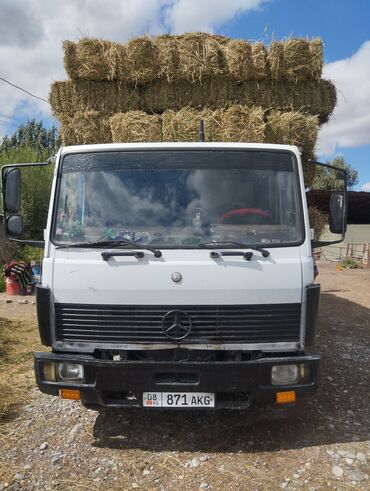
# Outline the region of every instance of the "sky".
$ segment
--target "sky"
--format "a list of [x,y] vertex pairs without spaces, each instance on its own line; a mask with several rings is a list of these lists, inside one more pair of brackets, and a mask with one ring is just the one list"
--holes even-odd
[[249,40],[263,40],[268,45],[272,39],[282,39],[289,36],[322,37],[324,44],[324,77],[333,81],[337,87],[338,103],[330,121],[321,128],[317,147],[317,158],[326,161],[340,155],[359,172],[359,183],[355,189],[370,191],[370,0],[138,0],[20,0],[0,0],[0,137],[14,132],[19,124],[31,118],[41,119],[48,126],[56,123],[46,102],[32,97],[6,83],[5,79],[44,99],[48,98],[49,85],[52,81],[66,79],[63,63],[62,41],[67,39],[76,41],[85,35],[123,42],[134,36],[143,34],[178,33],[201,30]]

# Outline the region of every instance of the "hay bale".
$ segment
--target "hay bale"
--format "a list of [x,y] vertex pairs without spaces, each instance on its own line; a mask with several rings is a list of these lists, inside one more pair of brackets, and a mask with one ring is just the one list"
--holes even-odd
[[318,132],[318,120],[317,116],[306,115],[299,112],[283,112],[273,110],[267,115],[266,136],[265,143],[274,143],[281,144],[296,145],[302,148],[303,155],[307,158],[312,158],[314,155],[314,150]]
[[253,66],[253,76],[254,80],[264,80],[269,78],[269,68],[267,56],[267,50],[265,46],[262,42],[256,42],[251,45],[251,51]]
[[311,59],[310,44],[308,40],[292,38],[284,42],[284,78],[291,81],[296,82],[299,80],[310,78],[311,72]]
[[176,111],[165,111],[162,116],[162,127],[163,141],[168,142],[192,142],[199,141],[199,128],[200,116],[198,111],[186,107]]
[[311,57],[310,63],[311,69],[310,73],[312,78],[317,80],[321,78],[323,67],[323,41],[319,38],[315,38],[310,41],[309,46],[310,53]]
[[159,69],[158,78],[164,78],[168,83],[174,80],[179,70],[180,62],[179,52],[178,45],[178,41],[176,37],[168,35],[163,35],[155,38],[154,41],[155,44],[158,49],[158,57]]
[[73,117],[72,117],[65,115],[61,115],[60,117],[59,115],[60,128],[59,130],[62,142],[62,144],[66,146],[70,145],[74,145],[77,144],[77,141],[74,128],[73,121]]
[[230,75],[236,80],[250,80],[254,78],[254,68],[252,56],[252,49],[251,45],[248,41],[244,40],[231,39],[226,43],[225,52],[227,68]]
[[264,81],[257,82],[249,81],[238,83],[228,78],[218,77],[203,79],[202,84],[179,80],[168,83],[162,80],[158,80],[135,88],[128,84],[116,82],[69,81],[55,82],[51,85],[49,98],[53,112],[58,117],[62,114],[73,116],[76,111],[85,111],[94,110],[108,116],[121,112],[126,112],[132,110],[141,110],[151,113],[161,113],[168,109],[177,110],[187,106],[197,109],[207,108],[214,109],[235,104],[272,108],[283,111],[298,111],[319,116],[320,125],[327,121],[335,106],[336,100],[335,88],[331,82],[323,80],[317,81],[308,81],[296,83]]
[[68,81],[57,81],[52,83],[50,87],[49,98],[49,102],[51,106],[53,114],[58,118],[64,114],[72,116],[77,109],[78,104],[78,100],[72,82]]
[[112,142],[112,137],[108,118],[104,117],[97,111],[88,111],[84,112],[77,112],[73,118],[72,122],[76,144],[93,144],[108,143]]
[[113,76],[110,63],[111,47],[112,43],[104,40],[92,38],[85,38],[76,43],[76,59],[78,64],[77,69],[77,75],[79,79],[92,80],[98,81],[101,80],[111,80]]
[[225,68],[222,65],[222,46],[217,39],[205,33],[189,33],[177,37],[179,58],[179,76],[192,82],[197,81],[201,81],[205,76],[214,77],[223,73]]
[[310,228],[314,228],[314,240],[319,240],[328,222],[328,218],[327,214],[323,212],[318,208],[314,206],[310,206],[308,209]]
[[316,174],[316,167],[313,163],[305,162],[303,160],[303,170],[305,187],[307,188],[311,188],[313,184]]
[[221,119],[222,125],[222,141],[229,142],[264,142],[265,133],[264,110],[260,107],[251,107],[239,105],[233,105],[224,112]]
[[280,42],[276,41],[272,42],[269,49],[268,60],[270,66],[271,78],[274,80],[286,80],[295,82],[312,79],[319,79],[321,75],[323,59],[322,58],[322,42],[317,38],[312,41],[298,38],[291,38]]
[[110,80],[131,81],[130,76],[127,49],[126,45],[118,43],[111,43],[109,53],[107,58],[110,68]]
[[285,52],[284,43],[277,41],[273,41],[270,45],[268,52],[268,62],[270,70],[270,73],[272,80],[280,80],[284,79],[285,70],[284,65],[284,56]]
[[158,48],[153,41],[147,36],[141,36],[143,37],[132,38],[127,44],[127,72],[125,78],[121,78],[135,84],[143,84],[157,78],[159,71],[159,67]]
[[222,141],[223,129],[222,125],[223,109],[214,110],[206,109],[199,111],[186,107],[188,108],[183,108],[179,111],[166,111],[162,116],[162,123],[163,141],[192,142],[190,141],[199,142],[199,136],[200,120],[204,121],[206,141]]
[[157,142],[162,141],[162,124],[161,117],[157,115],[149,115],[142,111],[131,111],[124,113],[119,113],[111,117],[109,121],[113,140],[114,143],[127,142]]
[[64,62],[64,66],[67,73],[70,78],[74,79],[78,78],[78,69],[79,63],[76,54],[76,43],[69,41],[63,41]]

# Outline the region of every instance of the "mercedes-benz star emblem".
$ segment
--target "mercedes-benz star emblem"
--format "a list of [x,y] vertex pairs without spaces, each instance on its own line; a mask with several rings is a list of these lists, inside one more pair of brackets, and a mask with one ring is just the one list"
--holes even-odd
[[181,273],[177,272],[173,272],[175,273],[172,273],[171,278],[175,283],[179,283],[182,279],[182,277]]
[[192,329],[192,321],[190,316],[186,312],[179,310],[174,310],[169,312],[163,317],[162,324],[162,331],[170,340],[174,341],[178,341],[182,340],[187,337],[190,333]]

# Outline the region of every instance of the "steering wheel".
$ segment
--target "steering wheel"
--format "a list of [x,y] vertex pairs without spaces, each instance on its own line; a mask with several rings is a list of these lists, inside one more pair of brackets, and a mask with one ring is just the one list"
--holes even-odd
[[[249,217],[258,217],[257,223],[265,224],[272,224],[272,218],[268,212],[259,208],[236,208],[227,212],[220,216],[218,220],[218,224],[225,224],[230,223],[229,219],[233,223],[235,219]],[[251,224],[256,224],[256,222],[251,221]]]

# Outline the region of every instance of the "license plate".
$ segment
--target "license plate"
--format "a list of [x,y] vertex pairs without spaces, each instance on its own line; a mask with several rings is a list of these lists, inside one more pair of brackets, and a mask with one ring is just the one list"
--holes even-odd
[[143,392],[143,407],[156,407],[179,408],[213,408],[215,405],[215,398],[214,393],[200,393],[180,392],[176,393],[170,392]]

